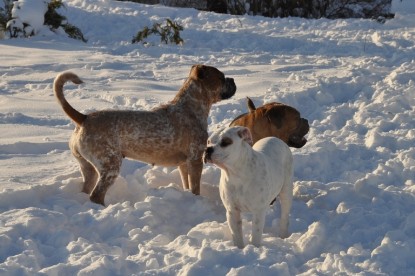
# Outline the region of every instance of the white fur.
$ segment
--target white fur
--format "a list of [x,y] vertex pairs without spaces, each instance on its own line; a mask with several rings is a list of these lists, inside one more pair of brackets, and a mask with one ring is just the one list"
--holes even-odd
[[244,247],[242,228],[241,212],[253,212],[251,243],[256,246],[260,246],[265,220],[266,211],[269,207],[272,200],[279,196],[281,207],[281,215],[279,233],[280,238],[288,237],[289,213],[292,205],[293,189],[292,179],[293,169],[293,159],[290,149],[282,140],[272,137],[261,139],[251,148],[252,139],[249,130],[244,127],[231,127],[214,134],[208,139],[208,147],[205,152],[204,157],[205,162],[211,162],[221,168],[220,195],[227,212],[227,219],[233,238],[234,244],[240,248]]

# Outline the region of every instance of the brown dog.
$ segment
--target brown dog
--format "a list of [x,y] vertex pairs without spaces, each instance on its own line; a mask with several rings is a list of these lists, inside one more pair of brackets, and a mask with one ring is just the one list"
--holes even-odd
[[269,103],[257,108],[255,106],[250,98],[247,98],[247,103],[249,112],[238,116],[229,126],[244,126],[249,128],[252,134],[253,143],[263,138],[271,136],[276,137],[284,141],[290,147],[300,148],[304,146],[308,140],[304,137],[309,132],[309,125],[307,120],[300,117],[300,113],[294,108],[281,103]]
[[151,111],[113,111],[109,110],[95,112],[85,115],[74,109],[65,99],[63,93],[63,85],[68,81],[78,84],[82,83],[78,76],[70,72],[66,72],[57,76],[54,82],[54,92],[65,113],[75,122],[76,127],[70,141],[70,148],[74,156],[79,162],[84,181],[83,192],[90,194],[90,200],[103,205],[106,192],[118,176],[123,158],[128,158],[138,160],[155,165],[170,166],[178,166],[181,176],[184,188],[189,189],[195,194],[200,194],[200,181],[203,164],[202,157],[208,136],[207,127],[207,120],[212,104],[231,97],[235,94],[236,88],[233,78],[226,78],[222,72],[213,67],[201,65],[194,65],[191,70],[188,78],[172,101]]

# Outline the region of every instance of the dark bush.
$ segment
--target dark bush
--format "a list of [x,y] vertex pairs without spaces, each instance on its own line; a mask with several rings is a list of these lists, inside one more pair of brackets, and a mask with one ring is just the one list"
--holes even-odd
[[209,11],[213,11],[213,12],[226,14],[227,12],[227,1],[225,0],[207,0],[207,10]]
[[271,17],[290,17],[288,16],[311,18],[322,18],[322,17],[334,19],[339,18],[372,18],[385,17],[389,18],[393,15],[390,14],[391,0],[227,0],[228,10],[230,13],[239,14],[244,14],[261,15]]
[[7,23],[11,18],[11,12],[13,5],[13,0],[3,0],[4,6],[4,8],[0,7],[0,31],[5,31],[6,29]]
[[390,10],[392,0],[150,0],[127,0],[130,1],[149,4],[162,4],[167,6],[186,7],[191,7],[221,13],[228,13],[238,15],[248,14],[253,15],[260,15],[270,17],[290,17],[288,16],[311,18],[322,18],[322,17],[334,19],[339,18],[389,18],[393,17]]
[[184,30],[181,25],[176,22],[169,19],[168,18],[163,26],[161,23],[154,23],[151,29],[148,27],[144,27],[142,31],[139,31],[135,37],[133,38],[132,43],[136,43],[141,42],[146,43],[145,39],[152,35],[152,34],[160,36],[160,40],[166,44],[170,43],[181,44],[183,43],[183,39],[180,36],[180,31]]

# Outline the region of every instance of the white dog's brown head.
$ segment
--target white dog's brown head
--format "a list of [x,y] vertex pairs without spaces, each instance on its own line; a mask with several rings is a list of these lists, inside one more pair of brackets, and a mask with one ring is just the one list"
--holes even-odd
[[212,134],[209,138],[207,142],[207,147],[205,150],[203,157],[203,161],[206,163],[212,163],[219,167],[219,168],[227,170],[228,166],[235,163],[239,160],[241,155],[247,150],[251,150],[252,144],[252,136],[248,128],[244,127],[231,127],[222,129]]

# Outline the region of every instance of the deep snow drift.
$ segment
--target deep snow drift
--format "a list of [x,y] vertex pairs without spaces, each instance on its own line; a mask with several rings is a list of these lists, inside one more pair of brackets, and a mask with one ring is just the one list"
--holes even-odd
[[[0,40],[0,168],[0,274],[9,275],[156,275],[410,275],[415,274],[415,23],[414,15],[401,12],[384,24],[359,19],[339,20],[272,19],[261,17],[221,15],[196,11],[113,1],[69,0],[63,12],[70,22],[80,28],[88,40],[86,44],[43,29],[31,39]],[[302,149],[292,149],[294,157],[294,201],[290,219],[290,237],[284,240],[277,238],[279,205],[271,206],[267,214],[263,245],[259,249],[249,245],[242,250],[233,246],[218,193],[219,170],[209,165],[204,166],[201,197],[182,190],[178,169],[157,167],[126,160],[120,177],[107,194],[107,208],[93,204],[81,192],[81,178],[76,161],[70,154],[67,143],[74,127],[56,102],[52,90],[53,78],[62,71],[71,70],[80,75],[86,84],[65,86],[67,100],[82,112],[105,109],[149,109],[172,99],[194,63],[204,63],[217,67],[235,80],[238,89],[234,97],[213,106],[209,120],[209,131],[227,124],[236,116],[246,111],[245,97],[250,96],[257,106],[274,100],[294,106],[310,123],[308,142]],[[170,17],[183,25],[184,46],[162,45],[145,46],[129,43],[137,30]],[[251,216],[244,216],[245,241],[249,237]]]

